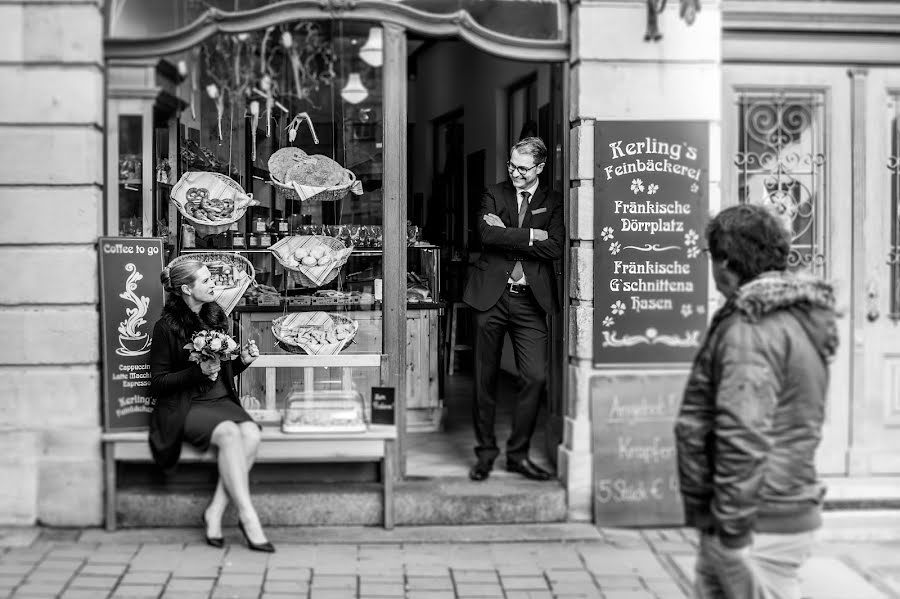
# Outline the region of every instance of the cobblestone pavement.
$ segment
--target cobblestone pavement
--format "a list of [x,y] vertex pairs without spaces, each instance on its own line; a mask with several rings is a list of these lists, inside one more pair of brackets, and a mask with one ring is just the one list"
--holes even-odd
[[[0,529],[0,597],[60,597],[68,599],[133,598],[201,599],[258,598],[356,599],[363,598],[450,599],[479,597],[513,599],[593,598],[602,599],[685,599],[693,562],[694,534],[683,529],[599,530],[588,525],[562,524],[558,525],[489,527],[428,527],[381,531],[374,529],[271,529],[269,535],[279,550],[271,555],[248,551],[234,530],[228,530],[226,549],[216,549],[203,545],[199,529],[160,529],[106,533],[98,530]],[[900,596],[900,536],[866,535],[856,539],[826,538],[803,571],[804,596],[813,599],[880,599]]]

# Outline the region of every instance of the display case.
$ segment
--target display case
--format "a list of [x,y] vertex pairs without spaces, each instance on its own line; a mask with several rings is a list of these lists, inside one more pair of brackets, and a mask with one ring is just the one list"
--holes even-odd
[[[319,312],[344,315],[358,325],[354,338],[342,351],[341,355],[374,355],[383,353],[383,331],[381,290],[380,251],[373,249],[355,249],[340,275],[324,288],[309,289],[296,286],[268,250],[245,250],[236,252],[252,261],[259,287],[246,293],[234,312],[237,330],[243,339],[254,338],[263,354],[289,355],[291,351],[279,344],[272,329],[272,322],[284,316],[299,312]],[[420,243],[408,247],[407,300],[406,332],[407,336],[406,419],[408,431],[431,431],[440,428],[444,410],[439,393],[440,316],[443,306],[440,296],[440,247]],[[364,396],[368,419],[371,402],[371,388],[380,385],[380,373],[376,368],[280,368],[274,373],[247,371],[240,376],[239,393],[247,406],[266,405],[265,396],[274,396],[276,402],[268,409],[280,411],[286,410],[290,394],[299,391],[330,392],[344,390],[357,391]],[[182,251],[186,254],[208,251],[195,249]],[[275,291],[267,291],[261,286],[270,286]]]

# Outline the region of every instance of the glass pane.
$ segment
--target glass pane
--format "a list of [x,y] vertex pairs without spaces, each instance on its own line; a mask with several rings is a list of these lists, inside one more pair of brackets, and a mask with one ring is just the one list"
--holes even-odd
[[[321,330],[337,330],[342,323],[352,325],[352,341],[338,350],[342,354],[383,354],[381,289],[383,278],[383,134],[382,29],[375,23],[334,21],[294,21],[238,35],[220,34],[204,42],[199,49],[168,58],[189,74],[182,88],[189,107],[181,113],[179,173],[205,171],[229,177],[258,202],[229,227],[204,227],[181,216],[182,248],[239,251],[253,264],[256,286],[248,291],[237,308],[241,337],[256,339],[262,354],[317,353],[299,334],[274,334],[303,319],[303,333],[309,327],[304,319],[323,314],[332,321]],[[265,369],[252,369],[241,375],[241,395],[252,395],[261,402],[273,380],[279,410],[290,392],[300,390],[358,390],[368,402],[371,387],[379,384],[379,368],[304,369],[280,367],[267,374]],[[311,248],[323,248],[327,259],[319,265],[336,265],[319,278],[302,268],[312,256]]]
[[780,90],[771,92],[746,92],[739,95],[739,147],[735,162],[738,169],[739,201],[771,206],[783,219],[786,227],[792,231],[793,242],[788,265],[794,269],[811,269],[823,275],[825,267],[824,208],[827,204],[825,196],[827,158],[824,142],[824,99],[821,93],[797,93]]
[[142,117],[138,115],[120,115],[118,144],[119,150],[118,168],[119,204],[119,235],[126,236],[141,236],[143,231],[142,210]]

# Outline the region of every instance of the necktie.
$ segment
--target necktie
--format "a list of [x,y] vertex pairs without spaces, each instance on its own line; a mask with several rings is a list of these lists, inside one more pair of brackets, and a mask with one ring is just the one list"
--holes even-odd
[[[521,227],[528,209],[528,202],[530,195],[527,191],[521,192],[522,199],[518,214],[518,226]],[[521,262],[516,261],[511,274],[511,277],[514,282],[518,282],[523,278],[524,274]]]

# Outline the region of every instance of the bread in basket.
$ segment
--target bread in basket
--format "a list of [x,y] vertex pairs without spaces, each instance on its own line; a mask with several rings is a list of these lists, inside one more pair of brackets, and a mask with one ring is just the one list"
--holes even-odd
[[185,173],[171,191],[171,200],[183,217],[190,221],[201,235],[215,234],[225,232],[231,224],[243,217],[249,206],[255,206],[260,203],[252,198],[252,194],[247,194],[241,186],[228,176],[212,172],[190,171]]
[[251,262],[240,254],[224,252],[191,252],[176,257],[167,265],[171,267],[181,262],[194,260],[204,263],[210,271],[214,287],[214,301],[220,305],[227,314],[231,312],[250,285],[255,283],[255,270]]
[[343,167],[333,160],[321,154],[307,155],[303,150],[293,147],[286,147],[278,150],[271,155],[268,161],[269,172],[272,183],[284,197],[291,199],[299,199],[303,201],[334,201],[342,199],[351,191],[357,195],[362,195],[362,186],[352,171]]
[[319,235],[302,235],[285,237],[269,248],[270,251],[299,285],[309,288],[319,287],[334,280],[352,252],[352,247],[345,247],[342,241],[334,237]]
[[354,338],[358,329],[358,322],[341,314],[315,311],[313,312],[296,312],[279,317],[272,322],[272,331],[280,347],[290,352],[314,355],[334,355],[343,350]]

